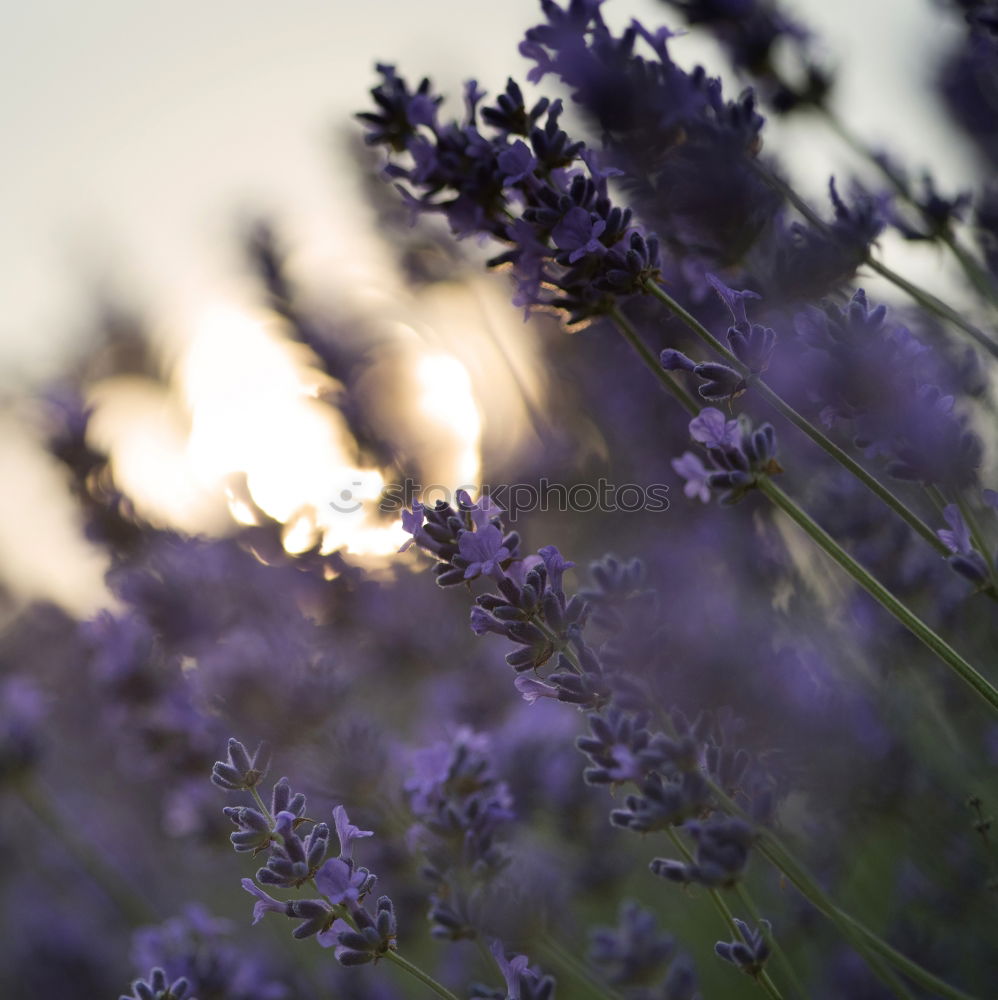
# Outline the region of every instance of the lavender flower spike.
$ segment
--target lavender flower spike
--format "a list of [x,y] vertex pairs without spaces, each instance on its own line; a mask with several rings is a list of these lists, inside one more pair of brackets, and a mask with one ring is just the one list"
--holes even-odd
[[148,980],[139,979],[132,983],[132,994],[120,996],[120,1000],[197,1000],[190,993],[190,986],[188,980],[184,978],[180,978],[169,984],[164,970],[160,968],[155,968],[151,972]]
[[229,739],[227,748],[228,762],[218,761],[213,765],[211,779],[217,786],[229,791],[247,790],[256,786],[266,775],[269,764],[269,755],[266,744],[262,743],[251,757],[243,744],[235,739]]
[[771,951],[767,938],[771,930],[770,922],[761,919],[759,928],[753,931],[741,919],[733,918],[743,941],[725,942],[716,942],[715,953],[721,958],[735,965],[748,975],[755,977],[760,975]]

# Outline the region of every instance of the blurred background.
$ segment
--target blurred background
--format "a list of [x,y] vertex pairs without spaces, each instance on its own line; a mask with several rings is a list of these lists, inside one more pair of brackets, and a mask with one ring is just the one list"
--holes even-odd
[[[5,292],[0,328],[0,390],[3,394],[0,554],[7,585],[18,598],[43,594],[79,612],[93,611],[104,599],[100,560],[77,540],[63,486],[36,443],[25,401],[47,382],[90,365],[86,389],[98,406],[94,430],[111,453],[120,482],[152,519],[190,530],[224,531],[230,519],[223,492],[234,472],[248,473],[254,494],[275,478],[296,478],[263,505],[284,523],[359,475],[370,493],[375,481],[347,463],[329,410],[294,413],[304,359],[285,360],[287,333],[262,294],[246,242],[260,221],[273,226],[286,274],[314,314],[376,326],[382,345],[379,376],[399,399],[420,396],[452,439],[439,474],[478,479],[482,434],[508,450],[527,434],[529,411],[513,397],[540,391],[529,363],[538,333],[505,304],[504,279],[480,277],[478,247],[466,248],[476,263],[462,272],[451,263],[447,281],[407,287],[373,197],[370,166],[359,158],[353,112],[367,106],[375,61],[395,62],[415,75],[431,69],[437,86],[458,101],[461,81],[474,75],[492,94],[526,68],[515,47],[539,11],[533,0],[354,4],[308,2],[135,4],[105,0],[83,6],[44,1],[6,10],[0,48],[12,83],[0,93],[0,116],[7,139],[0,266]],[[837,76],[835,98],[856,132],[956,188],[971,175],[965,135],[949,130],[930,94],[940,61],[962,31],[958,19],[928,0],[835,4],[799,0],[792,9],[812,29]],[[849,154],[806,116],[771,120],[766,131],[802,192],[822,198],[827,174],[848,169]],[[677,61],[723,70],[723,56],[705,33],[693,33],[672,46]],[[610,22],[679,23],[652,0],[607,3]],[[916,253],[898,240],[885,251],[903,255],[909,274],[930,276],[937,291],[948,287],[935,251]],[[262,393],[282,415],[262,417],[281,457],[259,453],[265,446],[237,407],[259,407]],[[359,520],[350,526],[355,550],[389,552],[398,535],[361,541]],[[415,368],[398,357],[407,350],[427,357]],[[506,355],[494,377],[497,343]],[[458,387],[447,365],[463,368]]]
[[[0,98],[5,143],[0,326],[0,776],[18,788],[0,814],[1,886],[0,996],[83,1000],[108,995],[154,963],[202,962],[199,1000],[276,1000],[325,996],[377,1000],[416,996],[377,970],[340,970],[325,951],[290,939],[286,920],[249,929],[250,900],[238,886],[251,867],[229,850],[222,795],[206,779],[228,736],[272,740],[281,773],[309,792],[314,816],[346,802],[353,820],[378,832],[361,853],[398,904],[407,949],[454,983],[483,972],[474,949],[429,941],[418,858],[405,848],[407,754],[469,725],[493,735],[491,766],[512,788],[517,882],[494,918],[510,935],[578,952],[591,925],[612,923],[625,895],[644,901],[694,952],[707,998],[756,996],[754,984],[713,957],[714,917],[705,899],[648,883],[649,845],[607,823],[608,797],[582,785],[577,716],[517,699],[500,643],[470,635],[465,588],[438,589],[393,515],[376,510],[382,488],[405,477],[444,486],[525,481],[667,483],[671,509],[626,515],[535,512],[518,519],[526,553],[553,543],[578,564],[570,589],[582,588],[591,559],[641,554],[658,595],[619,650],[662,703],[694,715],[704,707],[780,775],[783,824],[846,907],[868,918],[901,948],[979,983],[996,981],[995,956],[965,929],[987,925],[979,849],[963,804],[968,789],[998,760],[998,737],[870,601],[827,572],[796,535],[751,500],[727,510],[688,501],[670,461],[689,445],[686,424],[612,333],[597,326],[568,335],[551,316],[524,320],[505,277],[482,267],[495,248],[453,241],[437,219],[412,220],[361,143],[354,113],[369,109],[376,62],[393,63],[413,82],[428,73],[457,118],[463,81],[472,76],[492,95],[528,71],[516,45],[541,16],[534,0],[171,2],[37,0],[3,10],[0,48],[8,79]],[[856,134],[952,192],[979,185],[982,161],[937,94],[939,67],[967,34],[958,11],[930,0],[796,0],[784,6],[815,32],[815,49],[836,77],[832,103]],[[780,451],[806,505],[908,600],[982,659],[995,646],[989,623],[977,626],[967,586],[933,553],[914,553],[881,514],[788,434]],[[881,997],[855,957],[771,871],[752,870],[755,887],[818,998]],[[768,115],[764,138],[800,191],[828,213],[827,177],[877,176],[810,114]],[[878,238],[879,254],[914,280],[962,305],[969,293],[936,245],[906,242],[893,230]],[[724,77],[726,97],[741,90],[720,48],[702,31],[671,42],[674,60]],[[680,26],[678,16],[656,0],[606,0],[609,22]],[[968,397],[978,426],[992,417],[986,379],[958,370]],[[662,318],[636,304],[637,319],[665,346]],[[863,273],[860,283],[904,314],[896,294]],[[728,322],[720,303],[699,301],[705,323]],[[959,366],[940,333],[941,368]]]

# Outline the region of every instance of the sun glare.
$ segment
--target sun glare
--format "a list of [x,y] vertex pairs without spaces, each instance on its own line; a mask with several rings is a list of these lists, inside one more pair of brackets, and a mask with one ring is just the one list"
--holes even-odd
[[432,323],[393,323],[358,384],[350,387],[372,429],[392,442],[404,468],[390,472],[360,463],[351,427],[331,400],[344,388],[321,370],[319,361],[305,346],[285,340],[276,316],[226,306],[204,309],[197,315],[175,371],[173,391],[148,379],[142,391],[117,379],[100,388],[97,425],[114,461],[115,475],[147,516],[192,531],[224,532],[226,524],[255,525],[269,518],[283,525],[282,542],[288,553],[344,551],[352,555],[375,558],[392,556],[406,539],[398,515],[378,509],[388,476],[407,475],[406,465],[444,489],[471,488],[480,481],[485,412],[495,410],[507,441],[522,432],[523,414],[510,404],[521,388],[510,369],[511,356],[492,357],[489,337],[481,332],[482,310],[458,296],[449,315],[441,299],[431,302]]

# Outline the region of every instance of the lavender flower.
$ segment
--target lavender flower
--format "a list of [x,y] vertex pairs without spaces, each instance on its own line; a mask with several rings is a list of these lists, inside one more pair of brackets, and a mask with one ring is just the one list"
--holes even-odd
[[40,759],[43,751],[42,722],[46,713],[43,694],[29,679],[16,675],[0,678],[0,787],[7,782],[21,780]]
[[139,929],[133,937],[132,960],[139,967],[157,966],[163,969],[168,980],[187,979],[192,991],[203,998],[221,996],[235,1000],[284,1000],[292,995],[293,979],[289,970],[280,968],[265,954],[242,946],[234,938],[234,927],[230,921],[215,917],[199,904],[185,908],[182,914],[159,925]]
[[148,980],[138,979],[132,983],[132,992],[127,996],[123,995],[119,1000],[196,1000],[190,993],[190,986],[186,979],[180,978],[169,984],[163,969],[156,968],[151,971]]
[[748,925],[736,917],[734,921],[742,939],[730,942],[716,942],[715,953],[721,958],[735,965],[749,976],[758,977],[762,971],[769,956],[771,949],[768,940],[771,934],[771,927],[768,921],[762,920],[756,930],[751,930]]
[[384,113],[360,116],[372,128],[367,141],[387,145],[398,155],[388,163],[387,174],[405,183],[400,189],[416,210],[443,212],[457,236],[483,232],[512,247],[489,263],[512,266],[518,285],[517,303],[528,308],[551,308],[565,313],[573,325],[612,309],[618,297],[641,291],[644,282],[658,273],[658,243],[630,222],[630,212],[613,206],[607,191],[608,172],[602,170],[580,142],[572,142],[559,125],[561,101],[541,101],[529,111],[522,103],[522,92],[512,79],[495,107],[482,108],[480,128],[477,108],[484,95],[473,81],[466,86],[467,118],[442,127],[425,114],[429,94],[421,84],[418,101],[391,67],[378,67],[385,81],[371,92]]
[[707,407],[689,423],[690,434],[694,441],[703,445],[712,464],[708,469],[696,460],[696,456],[688,452],[674,462],[673,468],[695,485],[684,491],[690,496],[699,495],[702,499],[704,491],[720,490],[722,503],[729,504],[738,502],[756,483],[758,476],[775,474],[782,471],[775,457],[776,451],[775,431],[768,423],[753,431],[743,421],[726,419],[718,409]]
[[[611,164],[623,172],[622,180],[643,217],[651,221],[676,253],[704,257],[716,266],[737,262],[760,235],[781,200],[753,168],[763,121],[750,92],[729,103],[723,99],[719,80],[708,78],[701,67],[689,74],[672,61],[668,53],[669,30],[649,31],[635,21],[618,37],[606,25],[597,2],[572,0],[566,10],[547,0],[541,4],[547,22],[528,30],[520,52],[537,64],[529,77],[536,82],[552,72],[572,91],[573,98],[591,116],[604,139]],[[642,42],[649,54],[640,56],[636,50]]]
[[236,791],[254,788],[266,775],[269,764],[269,751],[264,743],[260,745],[252,756],[238,740],[230,739],[227,748],[228,758],[226,762],[216,762],[212,769],[212,782],[227,791]]
[[[797,109],[823,105],[832,86],[832,79],[827,70],[817,63],[809,50],[811,32],[787,15],[781,5],[770,0],[664,0],[668,5],[680,12],[691,26],[702,26],[713,33],[725,50],[737,71],[754,79],[775,111],[784,113]],[[777,53],[784,56],[788,49],[793,55],[797,79],[792,82],[779,73]]]
[[694,862],[684,862],[660,858],[653,859],[650,866],[651,872],[668,880],[684,884],[697,883],[710,887],[733,886],[741,876],[749,857],[749,851],[754,836],[750,826],[738,819],[719,816],[701,823],[688,823],[685,828],[693,837],[696,843],[696,857]]
[[828,302],[820,310],[813,307],[795,317],[797,333],[810,349],[803,359],[808,371],[808,390],[822,406],[825,422],[842,421],[852,428],[856,445],[887,458],[887,472],[899,478],[962,488],[974,483],[981,458],[981,441],[968,429],[966,419],[955,411],[953,398],[933,383],[927,350],[903,327],[892,328],[885,325],[887,310],[882,306],[871,308],[862,289],[854,294],[846,311]]
[[554,1000],[555,992],[555,979],[549,975],[544,975],[530,967],[528,957],[524,955],[517,955],[510,959],[506,957],[506,953],[501,941],[495,939],[490,946],[490,950],[504,978],[506,987],[505,991],[494,991],[482,986],[473,987],[472,1000]]
[[478,937],[486,921],[492,884],[511,862],[500,838],[503,829],[513,818],[512,801],[507,785],[493,773],[488,739],[462,726],[450,740],[411,754],[412,772],[405,785],[415,823],[409,832],[409,840],[427,859],[422,872],[433,886],[429,914],[433,936],[453,940]]
[[[380,897],[373,917],[363,903],[378,879],[365,868],[357,866],[352,856],[352,841],[372,834],[353,825],[342,806],[334,808],[334,820],[341,852],[334,858],[327,858],[330,826],[305,818],[306,800],[300,793],[293,794],[286,778],[280,779],[272,789],[272,810],[228,807],[224,812],[239,829],[231,838],[236,851],[269,849],[268,863],[257,872],[255,881],[243,878],[242,887],[255,898],[253,924],[272,912],[300,921],[291,934],[299,939],[315,936],[322,947],[334,947],[337,960],[346,967],[375,961],[395,948],[396,927],[393,907],[389,897]],[[229,739],[228,762],[215,762],[211,780],[227,790],[253,790],[263,776],[256,767],[261,750],[251,758],[240,741]],[[269,885],[295,890],[307,884],[320,894],[320,898],[277,900],[260,886]],[[298,828],[311,823],[311,829],[302,837]]]
[[652,983],[662,983],[661,991],[654,994],[666,1000],[689,1000],[696,991],[696,982],[687,956],[677,954],[673,938],[659,930],[656,914],[632,901],[621,904],[617,927],[599,927],[591,933],[589,958],[603,973],[610,985],[623,990],[625,996],[641,997]]
[[951,504],[943,509],[943,516],[951,528],[938,530],[937,534],[952,553],[948,561],[953,569],[979,587],[985,586],[989,581],[989,570],[984,557],[975,548],[972,542],[970,532],[957,505]]

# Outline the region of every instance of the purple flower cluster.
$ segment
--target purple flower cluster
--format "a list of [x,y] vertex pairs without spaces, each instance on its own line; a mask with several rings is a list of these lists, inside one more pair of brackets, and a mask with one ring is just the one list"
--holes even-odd
[[[336,960],[346,967],[374,962],[395,948],[397,932],[393,903],[386,895],[378,898],[373,915],[364,903],[378,879],[367,869],[354,864],[352,841],[374,835],[351,824],[344,808],[338,805],[333,814],[339,850],[337,857],[328,858],[330,825],[307,819],[305,795],[292,792],[286,777],[274,784],[269,809],[256,791],[267,770],[262,746],[252,756],[238,740],[229,739],[226,761],[217,761],[212,770],[211,780],[225,791],[251,791],[256,806],[226,807],[224,813],[237,830],[229,836],[237,852],[269,852],[266,865],[257,871],[256,880],[242,879],[243,888],[257,899],[253,911],[254,924],[270,911],[300,921],[291,933],[297,939],[315,936],[322,947],[334,947]],[[312,888],[317,897],[284,901],[263,890],[262,885],[283,889]],[[311,825],[304,837],[300,831],[305,823]]]
[[857,446],[886,460],[886,471],[897,478],[946,487],[964,488],[975,483],[982,454],[981,440],[969,428],[967,418],[955,411],[955,399],[932,381],[929,352],[905,327],[887,324],[887,309],[883,305],[871,308],[863,289],[859,289],[844,310],[831,302],[797,314],[795,321],[797,334],[808,348],[801,360],[810,376],[806,383],[810,394],[821,407],[825,424],[844,423],[849,429]]
[[[521,647],[505,657],[517,673],[515,685],[528,703],[544,696],[591,710],[587,718],[592,734],[578,739],[577,746],[590,760],[584,779],[593,785],[633,785],[637,789],[610,816],[612,824],[642,833],[682,826],[696,843],[697,861],[686,864],[656,858],[650,870],[674,881],[697,882],[708,886],[733,885],[745,869],[753,834],[750,824],[716,810],[711,779],[738,791],[750,762],[744,753],[734,760],[705,717],[690,725],[680,714],[668,721],[673,734],[649,729],[640,686],[627,671],[608,668],[601,660],[598,649],[586,644],[583,635],[589,609],[581,595],[567,600],[563,587],[563,570],[570,564],[550,545],[534,556],[521,559],[496,573],[498,594],[480,594],[470,617],[474,632],[499,634]],[[604,592],[626,592],[636,581],[636,571],[613,562],[596,570]],[[480,530],[470,513],[476,505],[463,496],[470,517],[456,540]],[[721,427],[734,441],[735,429],[723,427],[723,416],[716,411],[705,411],[704,427],[710,426],[712,412],[721,418]],[[556,665],[542,680],[537,672],[557,653]],[[417,541],[423,528],[414,521],[407,522]],[[760,817],[772,806],[768,799],[759,808]],[[483,505],[492,514],[495,506],[488,501]],[[604,624],[615,625],[613,618],[604,617]],[[534,670],[534,677],[523,676],[525,670]],[[441,558],[432,545],[426,549]]]
[[758,476],[775,474],[781,471],[777,460],[775,431],[769,423],[751,431],[744,420],[728,420],[717,408],[707,407],[689,423],[690,437],[705,449],[710,465],[706,466],[696,454],[687,452],[673,462],[673,469],[687,480],[684,489],[685,494],[708,503],[712,491],[717,491],[723,504],[737,503],[756,483]]
[[543,306],[567,313],[569,323],[577,324],[614,308],[617,299],[640,291],[644,283],[657,275],[658,243],[631,222],[631,213],[613,205],[606,185],[613,172],[602,171],[594,155],[560,129],[561,102],[542,100],[527,110],[520,87],[511,79],[495,106],[478,107],[485,95],[472,80],[465,89],[466,120],[441,126],[436,119],[440,98],[431,95],[426,80],[413,92],[391,66],[379,66],[384,82],[372,92],[380,111],[361,115],[368,128],[367,142],[387,145],[395,154],[387,170],[416,210],[443,212],[456,236],[484,233],[512,248],[492,259],[492,265],[511,265],[519,288],[514,302],[528,309]]
[[[599,927],[591,933],[589,956],[594,965],[602,970],[608,982],[626,997],[636,999],[653,995],[664,1000],[694,1000],[698,996],[696,979],[689,956],[676,952],[674,939],[660,930],[654,913],[632,901],[621,905],[617,927]],[[659,984],[656,993],[648,994],[648,988],[652,983]]]
[[[281,525],[265,517],[222,538],[191,537],[140,517],[94,442],[87,396],[95,377],[130,370],[124,358],[79,365],[46,402],[48,444],[78,505],[82,530],[106,560],[111,606],[86,620],[0,590],[0,840],[5,852],[0,981],[3,1000],[91,1000],[132,983],[130,1000],[461,1000],[552,1000],[585,995],[625,1000],[989,996],[998,972],[985,928],[993,915],[992,777],[997,752],[998,530],[994,469],[993,309],[998,303],[998,191],[991,182],[942,185],[938,169],[901,163],[836,120],[818,40],[775,0],[669,0],[656,9],[713,34],[749,90],[738,96],[705,68],[680,66],[682,39],[669,27],[628,21],[600,0],[545,0],[520,49],[545,97],[511,80],[492,100],[471,82],[456,121],[428,79],[413,84],[387,64],[363,120],[372,154],[358,157],[386,244],[423,292],[450,290],[478,267],[468,235],[496,243],[491,265],[513,273],[518,305],[594,326],[591,335],[538,341],[546,382],[522,407],[524,430],[489,420],[481,457],[489,481],[582,484],[593,477],[670,486],[668,511],[536,511],[514,532],[495,500],[456,489],[451,503],[412,502],[401,522],[434,571],[417,575],[411,554],[375,571],[349,552],[284,552]],[[244,234],[261,301],[338,386],[320,404],[338,407],[362,460],[391,481],[419,464],[366,373],[378,362],[377,319],[341,321],[298,287],[270,221]],[[894,193],[844,177],[830,184],[831,219],[797,196],[759,109],[829,123]],[[987,115],[996,29],[993,2],[959,0],[967,22],[945,77],[947,97],[981,157],[994,159]],[[961,276],[948,302],[887,267],[893,245],[873,246],[885,223]],[[871,303],[854,279],[858,267],[874,271],[916,302]],[[495,330],[511,369],[524,362],[515,325]],[[221,858],[226,843],[255,868],[239,887]],[[395,187],[373,194],[376,153]],[[271,745],[295,780],[269,778]]]
[[411,776],[404,782],[415,824],[409,829],[408,843],[424,857],[423,876],[434,886],[428,902],[432,936],[449,940],[478,937],[485,928],[490,893],[503,891],[493,883],[511,861],[498,836],[513,818],[511,797],[506,784],[495,777],[490,760],[488,739],[462,727],[449,742],[443,742],[412,754]]

